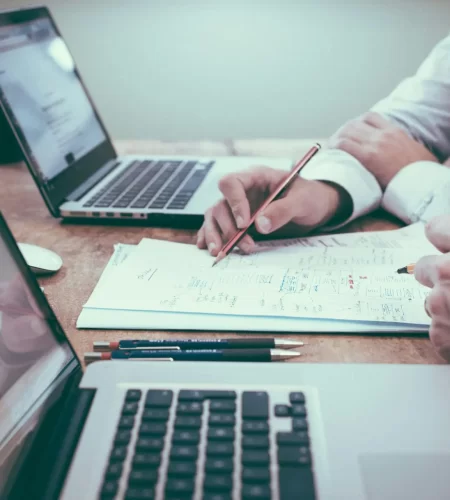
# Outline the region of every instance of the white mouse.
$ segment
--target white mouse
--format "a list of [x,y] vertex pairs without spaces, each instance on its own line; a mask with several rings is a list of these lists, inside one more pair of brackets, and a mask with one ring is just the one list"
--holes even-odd
[[61,267],[63,263],[61,258],[54,252],[44,248],[35,245],[23,243],[18,243],[19,248],[24,258],[28,265],[35,274],[40,275],[51,274],[57,272]]

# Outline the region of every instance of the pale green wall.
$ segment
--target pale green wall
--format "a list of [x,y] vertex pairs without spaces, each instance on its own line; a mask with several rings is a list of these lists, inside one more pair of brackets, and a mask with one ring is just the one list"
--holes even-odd
[[[185,139],[241,137],[308,137],[329,135],[345,120],[363,111],[414,70],[436,42],[450,31],[450,0],[393,0],[381,2],[366,0],[274,0],[268,1],[174,0],[49,0],[49,5],[67,41],[104,120],[114,138],[140,138]],[[0,7],[20,6],[32,3],[18,0],[0,0]]]

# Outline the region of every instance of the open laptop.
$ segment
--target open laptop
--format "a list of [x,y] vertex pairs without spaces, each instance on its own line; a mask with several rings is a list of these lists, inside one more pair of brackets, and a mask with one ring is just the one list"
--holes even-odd
[[297,363],[157,362],[101,361],[90,365],[83,375],[81,366],[53,312],[23,258],[0,213],[0,498],[9,500],[38,499],[88,500],[99,499],[181,499],[228,500],[232,499],[319,500],[448,500],[450,496],[450,399],[448,395],[450,366],[318,364]]
[[[136,156],[118,157],[111,141],[64,40],[47,7],[0,12],[0,104],[18,140],[29,169],[52,215],[56,217],[70,218],[149,219],[151,223],[166,225],[196,225],[202,220],[205,210],[221,198],[217,181],[226,174],[260,164],[288,170],[292,165],[291,160],[253,157],[190,157],[166,156],[150,157]],[[105,77],[105,85],[109,85],[112,75]],[[133,120],[132,115],[123,119]]]

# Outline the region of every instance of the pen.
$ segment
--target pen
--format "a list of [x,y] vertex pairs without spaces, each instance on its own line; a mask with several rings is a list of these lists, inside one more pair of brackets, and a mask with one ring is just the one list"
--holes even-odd
[[288,351],[280,349],[244,349],[220,350],[211,349],[207,350],[187,350],[181,351],[159,350],[117,350],[110,352],[99,352],[85,353],[84,357],[85,361],[110,360],[142,360],[187,361],[243,361],[260,362],[279,361],[300,356],[300,353]]
[[406,266],[398,269],[397,272],[399,274],[414,274],[415,266],[415,264],[410,264]]
[[240,338],[238,339],[189,339],[173,340],[169,339],[155,340],[133,340],[107,341],[93,341],[94,351],[128,350],[157,349],[169,350],[204,349],[222,349],[271,348],[293,348],[303,346],[304,342],[287,339],[267,338]]
[[313,157],[321,148],[320,144],[316,143],[305,155],[302,159],[297,162],[287,177],[276,188],[256,211],[251,217],[247,227],[244,228],[237,231],[235,235],[222,247],[213,264],[213,267],[230,253],[232,249],[236,246],[243,237],[254,222],[259,214],[287,188],[300,171]]

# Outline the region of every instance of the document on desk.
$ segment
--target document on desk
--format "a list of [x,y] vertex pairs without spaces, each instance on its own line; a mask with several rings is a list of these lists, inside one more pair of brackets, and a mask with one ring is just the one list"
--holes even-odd
[[[211,269],[212,257],[193,246],[154,240],[144,240],[130,252],[120,265],[109,268],[107,279],[98,285],[85,307],[78,323],[79,327],[151,328],[152,322],[157,322],[157,328],[184,328],[180,323],[194,322],[198,329],[217,329],[218,321],[231,329],[250,329],[254,326],[260,331],[262,325],[274,331],[331,331],[425,331],[430,320],[423,311],[423,301],[428,291],[408,275],[397,275],[394,270],[426,253],[433,253],[419,237],[413,246],[414,231],[409,231],[408,238],[386,237],[390,233],[408,232],[404,230],[368,234],[373,238],[361,238],[361,234],[350,235],[359,239],[360,247],[342,247],[346,242],[346,235],[339,235],[341,247],[326,246],[322,242],[334,235],[297,240],[313,243],[320,237],[318,246],[293,244],[293,240],[263,243],[255,254],[246,257],[236,252]],[[130,322],[116,326],[103,324],[112,316],[109,321]]]

